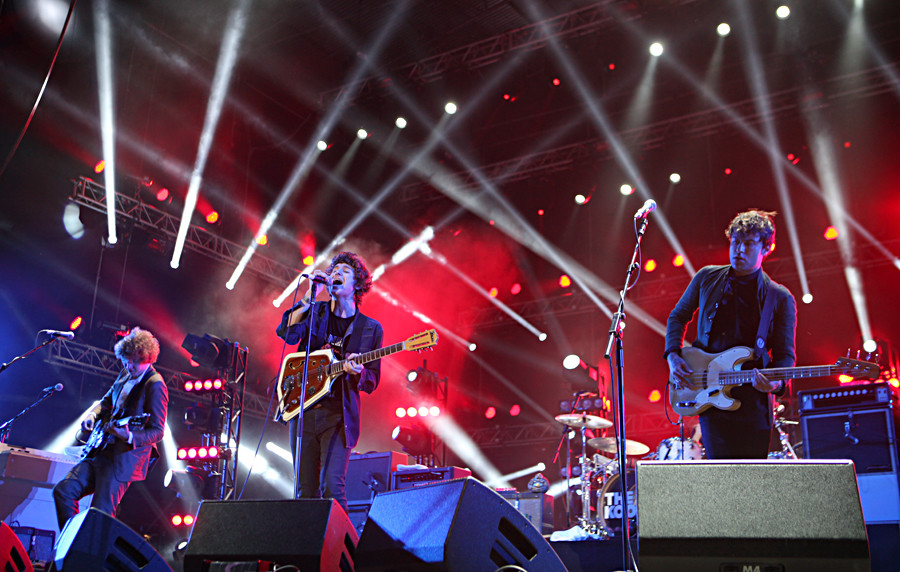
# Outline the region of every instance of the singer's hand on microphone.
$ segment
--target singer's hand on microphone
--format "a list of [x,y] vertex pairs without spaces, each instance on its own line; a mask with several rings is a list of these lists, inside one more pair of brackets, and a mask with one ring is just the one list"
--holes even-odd
[[316,290],[317,294],[323,291],[327,292],[331,284],[331,277],[322,270],[316,270],[308,276],[309,288],[307,292],[306,299],[312,301],[312,294],[313,284],[316,283]]

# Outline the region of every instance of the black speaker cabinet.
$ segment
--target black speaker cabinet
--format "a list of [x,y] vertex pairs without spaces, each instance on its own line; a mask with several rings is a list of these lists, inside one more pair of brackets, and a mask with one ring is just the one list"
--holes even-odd
[[358,537],[347,515],[334,499],[302,499],[298,500],[202,501],[184,557],[184,572],[207,571],[211,561],[239,562],[266,560],[282,565],[293,565],[306,572],[312,570],[349,572],[354,570],[354,554]]
[[114,570],[118,572],[172,572],[172,570],[157,551],[140,535],[120,521],[97,509],[92,508],[77,514],[68,521],[61,531],[54,551],[53,564],[56,570],[64,572],[76,572],[88,570]]
[[22,543],[18,537],[6,523],[0,521],[0,570],[7,572],[35,572],[32,563]]
[[394,451],[360,454],[354,454],[350,456],[346,480],[346,493],[348,505],[371,503],[376,494],[390,490],[391,482],[391,473],[396,470],[399,464],[405,464],[409,462],[409,455]]
[[462,572],[485,570],[494,571],[506,566],[532,571],[549,572],[566,572],[563,563],[537,529],[505,499],[474,478],[469,477],[383,493],[375,497],[357,549],[357,568],[362,571],[399,571],[439,570]]
[[642,572],[662,571],[719,572],[753,570],[776,570],[780,572],[849,571],[868,571],[870,566],[867,538],[852,464],[848,461],[638,461],[636,475],[640,541],[639,565]]
[[864,517],[867,524],[900,522],[900,480],[898,476],[898,456],[893,411],[888,403],[880,406],[846,408],[839,410],[822,410],[802,413],[801,417],[804,457],[814,459],[849,459],[854,462]]

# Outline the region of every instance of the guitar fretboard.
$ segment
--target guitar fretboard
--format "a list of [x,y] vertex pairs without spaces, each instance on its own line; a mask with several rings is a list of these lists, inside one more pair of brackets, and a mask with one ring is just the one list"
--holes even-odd
[[[809,366],[789,368],[774,368],[758,370],[770,380],[776,381],[805,378],[827,377],[848,372],[848,366],[824,365],[822,366]],[[753,370],[742,370],[738,371],[722,371],[717,374],[719,385],[738,385],[752,383],[755,378]],[[709,372],[703,372],[700,377],[705,384],[709,378]]]
[[[398,342],[398,343],[373,350],[359,355],[353,361],[360,364],[367,363],[398,352],[404,350],[405,342]],[[343,365],[348,360],[340,360],[333,363],[328,366],[328,377],[340,374],[343,370]]]

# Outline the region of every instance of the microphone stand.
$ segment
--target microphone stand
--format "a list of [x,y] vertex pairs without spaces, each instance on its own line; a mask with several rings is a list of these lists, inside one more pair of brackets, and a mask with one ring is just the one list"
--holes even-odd
[[26,358],[33,353],[39,349],[44,347],[56,340],[58,338],[55,336],[50,336],[46,341],[41,344],[36,346],[27,352],[23,354],[16,357],[9,362],[0,364],[0,374],[5,370],[11,365],[17,361]]
[[621,290],[617,310],[613,315],[609,333],[608,343],[604,354],[606,359],[611,360],[612,348],[615,343],[616,359],[615,370],[611,369],[615,385],[616,405],[616,419],[617,451],[619,462],[619,474],[621,486],[622,525],[623,537],[622,541],[623,571],[631,570],[630,565],[630,538],[627,466],[625,429],[624,388],[624,353],[622,337],[622,333],[625,326],[625,297],[628,290],[632,287],[631,280],[632,274],[639,266],[637,261],[640,250],[640,245],[648,223],[648,218],[646,214],[641,217],[640,226],[636,234],[637,239],[632,258],[629,264],[623,289]]
[[311,294],[307,320],[307,340],[305,352],[305,362],[302,374],[301,391],[301,408],[295,441],[294,466],[294,499],[300,499],[300,462],[302,454],[301,448],[305,413],[305,403],[308,381],[309,358],[313,333],[315,300],[317,293],[317,284],[314,280],[310,279]]
[[34,407],[56,392],[55,386],[46,391],[42,392],[42,395],[35,401],[26,407],[16,415],[0,425],[0,443],[5,443],[11,431],[11,428],[14,421]]

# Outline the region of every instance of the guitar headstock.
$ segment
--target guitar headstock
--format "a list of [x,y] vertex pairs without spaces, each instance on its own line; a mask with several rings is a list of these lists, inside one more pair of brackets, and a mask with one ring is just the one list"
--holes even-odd
[[846,375],[850,376],[855,380],[875,380],[881,375],[881,367],[879,364],[850,358],[838,358],[835,365],[842,370],[842,375]]
[[404,351],[420,351],[435,346],[438,341],[438,335],[435,329],[431,329],[412,336],[403,342]]

